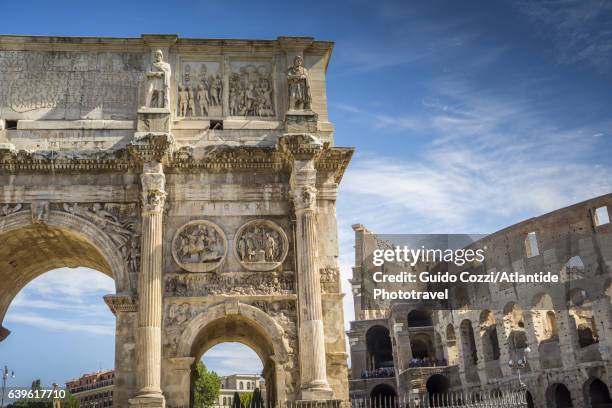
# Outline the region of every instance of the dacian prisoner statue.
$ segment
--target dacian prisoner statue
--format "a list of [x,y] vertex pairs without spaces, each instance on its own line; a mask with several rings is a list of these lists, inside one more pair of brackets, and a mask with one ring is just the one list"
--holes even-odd
[[169,96],[171,69],[170,64],[163,61],[163,52],[159,49],[154,52],[154,60],[150,66],[150,70],[146,72],[147,84],[147,89],[145,107],[154,108],[169,108]]
[[289,92],[289,110],[310,110],[310,104],[311,100],[309,82],[307,70],[303,65],[303,58],[300,56],[296,56],[293,62],[293,66],[288,69],[287,77]]

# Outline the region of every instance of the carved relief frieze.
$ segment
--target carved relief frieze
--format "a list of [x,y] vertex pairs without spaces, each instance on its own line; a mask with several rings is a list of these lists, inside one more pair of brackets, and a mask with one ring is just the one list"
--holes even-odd
[[24,209],[24,204],[18,203],[19,204],[4,203],[0,203],[0,217],[4,217],[14,213],[16,213],[23,209]]
[[133,116],[137,102],[139,82],[142,75],[143,60],[142,55],[134,53],[84,52],[46,51],[42,52],[26,51],[0,51],[0,112],[4,110],[21,114],[26,118],[38,118],[44,115],[46,119],[56,119],[103,118],[111,115]]
[[127,265],[129,272],[138,274],[140,261],[140,244],[138,208],[137,203],[52,203],[52,209],[66,212],[82,218],[93,223],[107,235],[121,252]]
[[254,271],[267,271],[275,269],[281,266],[287,255],[288,251],[288,240],[286,235],[282,228],[272,221],[262,219],[250,221],[244,225],[237,231],[234,248],[234,254],[244,268]]
[[214,270],[219,267],[225,258],[227,251],[227,241],[224,233],[222,229],[214,223],[203,220],[196,220],[183,225],[176,233],[172,242],[172,254],[176,263],[182,268],[190,272],[209,272]]
[[229,111],[230,116],[250,117],[256,117],[263,118],[275,116],[273,63],[269,62],[261,62],[249,61],[245,62],[237,61],[230,62],[229,85]]
[[177,116],[185,118],[190,117],[223,117],[223,84],[221,63],[216,61],[199,61],[185,60],[181,62],[181,71],[177,87]]
[[166,296],[203,296],[226,295],[240,295],[244,296],[257,295],[291,294],[295,292],[294,277],[293,272],[271,272],[267,273],[256,272],[252,273],[244,273],[178,274],[168,274],[165,283],[165,290]]
[[272,148],[265,147],[239,146],[241,147],[218,146],[211,147],[204,152],[196,156],[192,147],[188,147],[181,148],[174,152],[172,157],[171,166],[178,169],[208,169],[218,171],[245,170],[256,169],[269,169],[277,171],[281,169],[284,164],[282,156]]
[[321,288],[324,293],[340,293],[340,272],[338,268],[332,267],[328,267],[326,268],[320,268],[320,278]]

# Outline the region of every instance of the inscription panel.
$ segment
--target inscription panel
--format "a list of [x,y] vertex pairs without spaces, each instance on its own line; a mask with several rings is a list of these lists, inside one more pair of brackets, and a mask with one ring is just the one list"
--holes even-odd
[[64,52],[0,51],[0,117],[11,119],[130,119],[135,117],[139,86],[143,69],[143,58],[142,54],[99,52]]

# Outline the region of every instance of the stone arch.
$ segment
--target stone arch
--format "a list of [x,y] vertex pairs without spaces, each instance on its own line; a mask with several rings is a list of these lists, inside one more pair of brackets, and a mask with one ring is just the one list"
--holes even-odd
[[385,363],[393,362],[393,351],[389,329],[381,325],[374,325],[368,329],[365,335],[366,339],[367,357],[367,366],[369,370],[380,368],[386,365]]
[[448,365],[457,365],[458,361],[459,354],[457,341],[454,326],[449,323],[446,329],[446,344]]
[[445,394],[449,391],[451,383],[448,377],[444,375],[440,374],[432,374],[427,380],[425,384],[427,392],[430,398],[440,394]]
[[224,342],[238,342],[246,345],[258,354],[264,366],[264,376],[266,383],[267,401],[284,402],[287,398],[288,390],[286,381],[292,379],[287,376],[291,350],[287,341],[285,331],[275,320],[266,313],[254,306],[234,301],[226,301],[209,307],[192,318],[187,323],[178,341],[177,352],[177,359],[185,359],[191,364],[200,359],[209,348]]
[[483,356],[486,361],[492,361],[499,360],[500,356],[500,351],[497,330],[497,326],[495,317],[492,311],[488,310],[483,310],[480,315],[479,323],[480,332],[483,348]]
[[509,302],[503,309],[503,315],[504,327],[508,340],[508,346],[510,357],[510,359],[516,361],[524,357],[524,351],[528,346],[527,334],[525,328],[523,312],[517,304],[513,302]]
[[[99,271],[114,279],[117,293],[128,294],[132,293],[127,266],[119,248],[117,248],[109,236],[92,223],[82,218],[66,212],[51,210],[43,222],[33,224],[31,211],[21,211],[3,217],[0,223],[0,240],[3,244],[0,248],[0,281],[4,282],[0,294],[0,325],[13,299],[25,285],[38,276],[50,270],[62,267],[88,267]],[[0,341],[10,333],[5,329],[0,328]]]
[[610,396],[610,391],[606,383],[596,377],[588,378],[585,382],[583,386],[584,400],[587,406],[592,408],[596,408],[612,406],[612,399]]
[[536,338],[539,343],[553,341],[558,343],[559,337],[559,331],[555,309],[551,296],[547,293],[538,293],[533,300],[533,307],[531,312],[533,317],[533,324]]
[[372,406],[376,408],[390,408],[395,406],[396,399],[397,395],[396,391],[394,387],[386,383],[382,383],[375,386],[370,392],[370,397]]
[[418,359],[424,359],[428,358],[434,360],[435,358],[435,353],[434,342],[431,336],[427,333],[417,333],[410,336],[410,342],[412,357]]
[[569,308],[569,314],[574,323],[574,327],[576,331],[578,345],[580,348],[584,348],[599,342],[599,335],[597,330],[593,308],[588,303],[589,295],[583,288],[573,288],[569,294],[569,300],[568,304]]
[[478,363],[478,358],[475,340],[474,333],[471,320],[465,318],[460,325],[461,340],[464,365],[467,367],[474,366]]
[[562,383],[552,383],[547,389],[546,394],[547,406],[550,408],[569,408],[574,407],[572,398],[570,390]]

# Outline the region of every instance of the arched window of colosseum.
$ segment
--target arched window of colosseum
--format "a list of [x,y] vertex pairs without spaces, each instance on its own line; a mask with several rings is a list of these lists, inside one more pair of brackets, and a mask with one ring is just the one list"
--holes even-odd
[[562,268],[560,272],[560,282],[567,282],[576,280],[583,279],[585,275],[585,266],[580,256],[572,256],[568,261]]
[[478,359],[476,346],[475,341],[474,333],[471,321],[468,319],[466,319],[461,322],[460,329],[462,346],[463,356],[464,363],[466,367],[472,366],[477,364]]
[[538,256],[540,252],[539,251],[538,241],[536,232],[531,232],[527,233],[525,240],[525,245],[526,255],[528,258]]
[[510,302],[505,306],[503,311],[504,315],[504,326],[508,339],[508,345],[510,358],[515,361],[524,357],[524,351],[528,345],[523,316],[523,312],[514,302]]
[[596,378],[587,380],[584,386],[585,399],[589,406],[594,407],[607,407],[612,406],[612,399],[610,396],[609,390],[606,384],[602,381]]
[[610,219],[608,210],[607,206],[603,206],[595,209],[593,216],[593,219],[595,226],[599,226],[604,225],[610,223]]
[[446,330],[446,337],[447,355],[448,365],[456,365],[458,362],[458,346],[456,340],[455,331],[453,325],[449,324]]
[[389,366],[393,366],[393,356],[391,340],[388,329],[382,326],[372,326],[367,332],[366,337],[367,355],[368,359],[367,364],[369,369],[375,369]]
[[409,312],[407,317],[408,323],[408,327],[428,327],[433,325],[432,321],[431,312],[426,310],[413,310]]
[[581,348],[583,348],[599,342],[598,334],[592,309],[588,308],[572,307],[569,312],[571,317],[574,319],[575,325],[577,331],[578,343]]
[[557,408],[569,408],[574,406],[572,400],[571,394],[568,388],[564,384],[560,383],[554,383],[549,386],[546,392],[546,399],[549,406]]
[[491,361],[498,360],[500,356],[499,341],[498,341],[496,321],[493,313],[488,310],[484,310],[480,316],[480,334],[483,346],[483,356],[486,361]]
[[410,336],[410,341],[412,356],[416,361],[413,361],[414,364],[420,365],[430,366],[434,365],[435,359],[435,354],[433,341],[432,337],[428,334],[424,333],[418,333]]
[[551,297],[547,294],[542,294],[537,296],[534,302],[534,306],[531,312],[533,317],[533,324],[536,337],[539,343],[553,341],[558,341],[559,335],[557,322],[553,304]]

